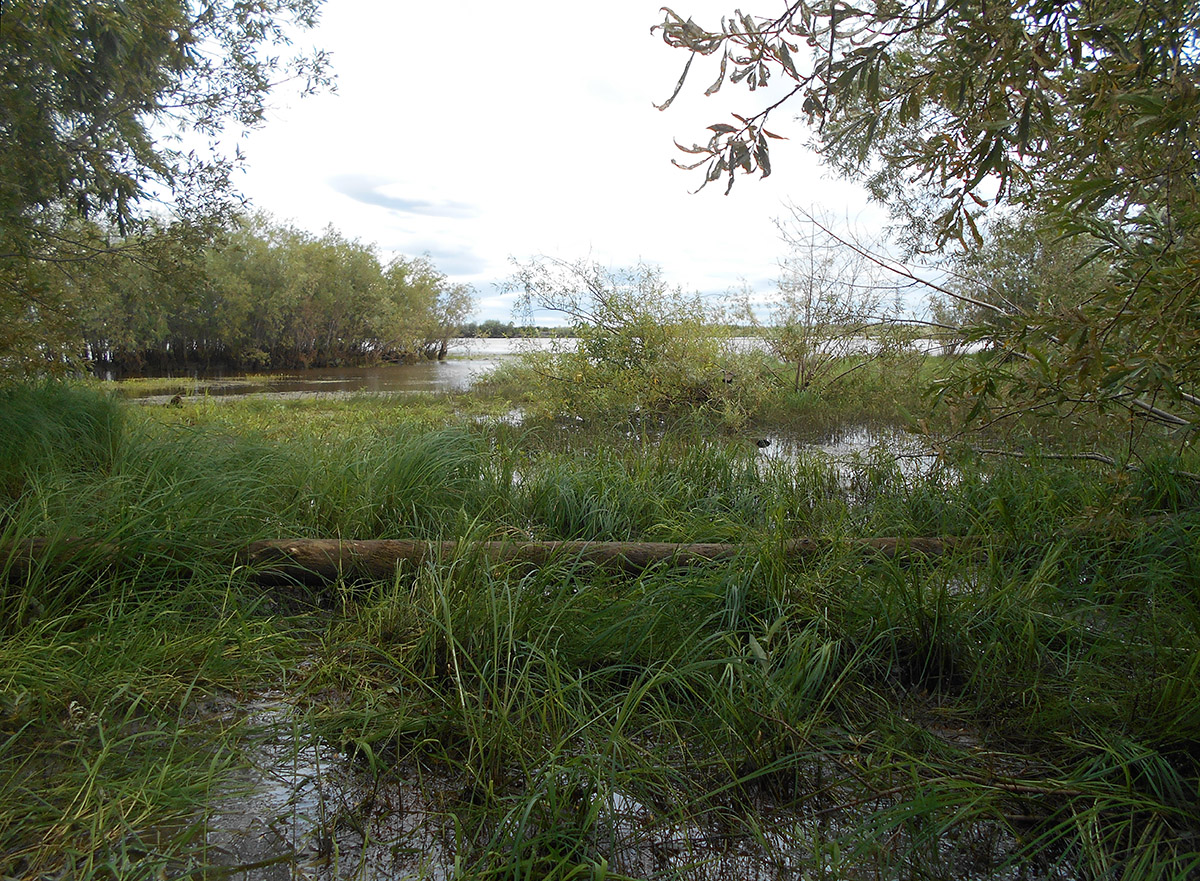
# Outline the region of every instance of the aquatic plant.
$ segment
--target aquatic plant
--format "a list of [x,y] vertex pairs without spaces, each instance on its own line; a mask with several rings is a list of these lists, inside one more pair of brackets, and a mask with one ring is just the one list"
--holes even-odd
[[[1195,496],[1176,466],[1126,475],[1099,464],[1048,458],[960,458],[913,467],[885,448],[832,463],[820,454],[679,422],[670,433],[459,423],[444,409],[376,401],[250,402],[139,409],[69,387],[11,392],[25,442],[4,445],[0,583],[0,843],[7,873],[132,877],[143,871],[189,872],[218,857],[204,848],[205,823],[243,764],[244,729],[207,710],[263,688],[287,690],[299,744],[318,736],[341,751],[369,794],[330,805],[317,836],[346,873],[383,836],[403,850],[405,838],[386,824],[407,798],[421,806],[427,872],[440,860],[462,877],[736,876],[754,872],[999,877],[1017,865],[1029,876],[1184,877],[1196,870],[1200,627]],[[374,580],[345,577],[318,591],[295,584],[265,589],[233,553],[252,539],[313,536],[457,538],[456,551]],[[740,542],[740,556],[700,567],[610,571],[565,555],[540,568],[474,554],[474,542],[493,539],[564,538]],[[956,535],[970,540],[940,557],[875,558],[838,541],[801,560],[783,554],[783,538]],[[11,550],[32,537],[53,539],[33,561]]]

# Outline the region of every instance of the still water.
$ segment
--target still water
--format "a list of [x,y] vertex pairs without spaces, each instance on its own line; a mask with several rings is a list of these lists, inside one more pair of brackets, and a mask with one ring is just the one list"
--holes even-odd
[[336,367],[274,372],[265,374],[197,374],[181,376],[178,388],[158,384],[144,392],[128,385],[122,390],[130,396],[152,403],[168,401],[173,395],[227,396],[262,394],[278,397],[302,397],[359,393],[446,393],[464,391],[470,388],[478,378],[496,368],[503,360],[531,350],[548,350],[552,347],[569,348],[574,345],[574,339],[456,339],[451,341],[447,360],[365,367]]
[[[531,351],[571,351],[578,344],[574,338],[472,339],[461,338],[450,341],[447,360],[365,367],[335,367],[253,374],[192,373],[178,375],[179,386],[158,382],[148,389],[139,389],[137,384],[122,386],[122,393],[148,403],[165,403],[177,394],[221,397],[255,394],[280,398],[361,393],[449,393],[467,391],[482,376],[493,370],[506,359]],[[761,338],[743,337],[728,341],[734,350],[764,349],[767,345]],[[917,351],[938,352],[943,345],[934,340],[915,340],[911,344]],[[859,351],[871,351],[874,342],[863,338]]]

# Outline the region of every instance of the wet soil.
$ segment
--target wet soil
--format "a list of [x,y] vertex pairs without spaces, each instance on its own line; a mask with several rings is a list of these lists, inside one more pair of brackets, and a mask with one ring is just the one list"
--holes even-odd
[[[312,733],[300,709],[281,692],[265,691],[222,712],[222,724],[241,714],[245,767],[216,798],[205,821],[205,862],[214,876],[243,881],[391,881],[395,879],[449,879],[463,875],[454,843],[462,831],[450,806],[463,784],[399,766],[375,775]],[[715,881],[789,879],[805,877],[900,878],[887,857],[888,849],[903,849],[901,841],[879,841],[875,857],[853,857],[837,845],[852,835],[865,810],[894,807],[886,794],[867,800],[859,791],[832,785],[801,809],[780,807],[767,791],[751,798],[755,819],[749,824],[715,803],[708,811],[679,818],[615,789],[603,793],[581,784],[584,811],[594,818],[589,851],[599,856],[592,875],[610,872],[632,877]],[[946,866],[962,879],[1071,878],[1070,871],[1002,866],[1017,844],[1011,833],[998,824],[970,823],[948,830],[937,846]],[[972,732],[959,728],[938,733],[969,745],[977,742]]]

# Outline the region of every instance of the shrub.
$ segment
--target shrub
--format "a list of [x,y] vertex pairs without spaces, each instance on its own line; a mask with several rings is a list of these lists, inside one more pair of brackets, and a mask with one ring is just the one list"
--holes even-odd
[[698,296],[666,285],[659,269],[643,264],[627,270],[609,270],[592,263],[567,263],[543,260],[521,267],[509,287],[521,291],[526,311],[548,310],[567,316],[576,344],[563,344],[550,353],[531,353],[525,365],[533,387],[527,390],[535,408],[549,416],[629,417],[666,416],[705,411],[735,425],[745,421],[756,383],[739,381],[738,356],[729,346],[730,332],[720,311]]

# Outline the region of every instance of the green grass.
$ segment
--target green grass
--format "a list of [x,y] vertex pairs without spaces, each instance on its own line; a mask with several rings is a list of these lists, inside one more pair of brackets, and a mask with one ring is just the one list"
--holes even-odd
[[727,350],[704,369],[692,370],[670,358],[643,365],[611,369],[571,352],[508,359],[476,384],[485,396],[515,402],[533,419],[608,424],[627,422],[633,431],[670,429],[683,423],[707,430],[773,429],[808,438],[825,436],[849,424],[896,424],[925,409],[922,392],[945,365],[947,359],[907,350],[883,357],[851,356],[839,360],[819,382],[807,388],[794,389],[793,367],[760,350]]
[[[16,558],[0,559],[0,846],[3,874],[108,878],[180,873],[204,860],[198,829],[238,766],[240,733],[201,711],[206,700],[285,685],[303,711],[295,724],[343,750],[375,792],[419,790],[461,878],[611,878],[775,871],[826,877],[998,877],[1020,864],[1030,877],[1185,878],[1200,866],[1200,527],[1194,486],[1173,474],[1169,457],[1132,476],[1078,461],[959,458],[918,473],[881,449],[836,469],[817,454],[766,457],[742,434],[682,419],[667,432],[469,419],[489,406],[464,400],[253,401],[141,409],[68,385],[0,391],[0,540],[85,538],[92,545],[25,570]],[[399,570],[392,579],[267,592],[232,557],[249,540],[292,536],[466,539],[453,558]],[[493,563],[471,552],[470,540],[507,538],[745,542],[740,558],[691,570],[656,567],[636,576],[602,571],[566,558],[539,569]],[[781,539],[803,536],[971,535],[975,548],[927,561],[866,558],[841,545],[805,561],[782,558]],[[334,841],[367,833],[383,819],[361,804],[328,820]]]

